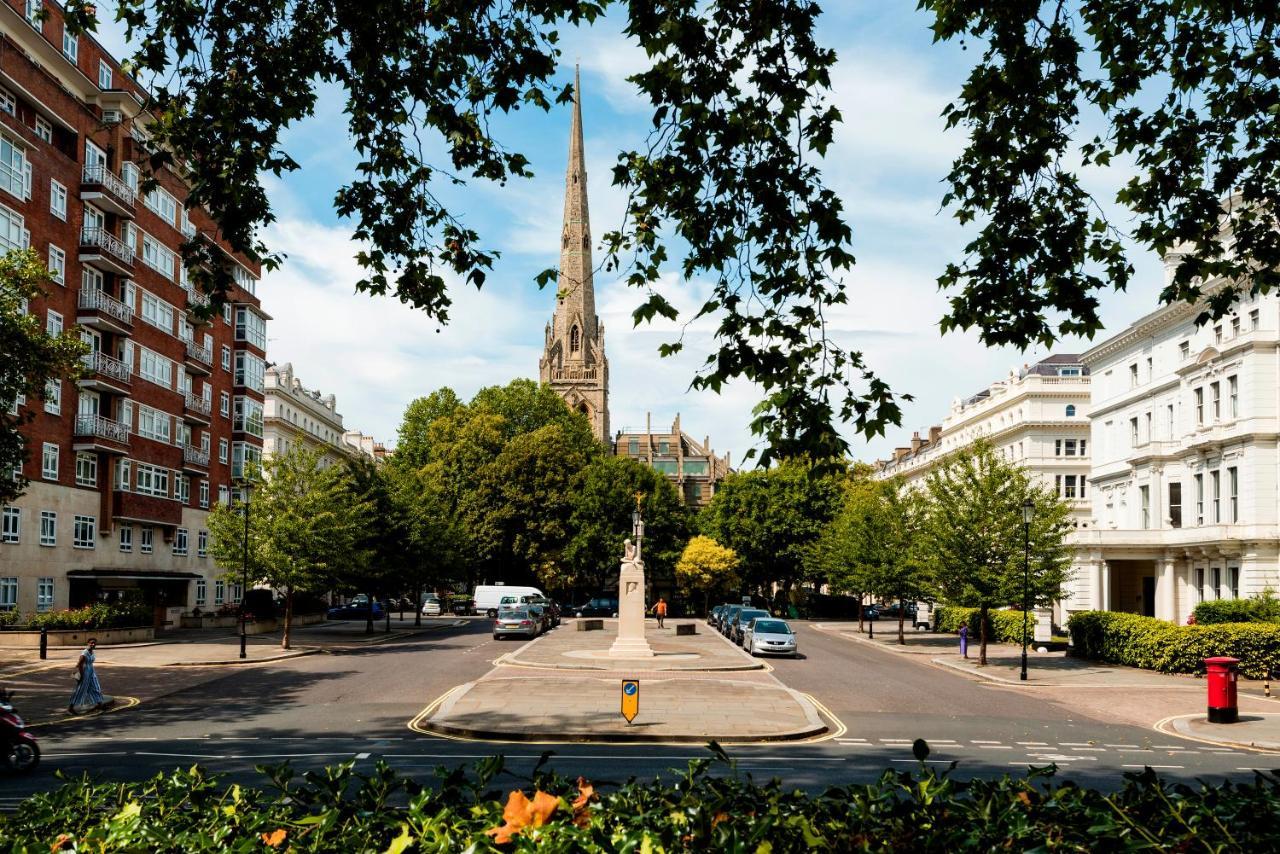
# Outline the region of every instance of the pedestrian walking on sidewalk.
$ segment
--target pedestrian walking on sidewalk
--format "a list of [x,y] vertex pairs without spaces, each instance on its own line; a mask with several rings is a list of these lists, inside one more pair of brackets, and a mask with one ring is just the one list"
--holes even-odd
[[104,696],[96,673],[95,662],[96,639],[90,637],[85,648],[78,658],[75,673],[77,684],[67,710],[72,714],[81,714],[108,706],[113,702],[112,698]]
[[667,614],[668,608],[664,598],[660,597],[653,609],[657,619],[657,624],[659,629],[664,628],[664,621]]

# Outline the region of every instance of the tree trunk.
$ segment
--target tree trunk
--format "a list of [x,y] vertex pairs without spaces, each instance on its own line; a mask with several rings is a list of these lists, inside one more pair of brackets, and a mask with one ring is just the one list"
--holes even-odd
[[372,634],[374,630],[373,624],[374,616],[374,597],[372,593],[366,593],[367,597],[367,614],[365,634]]
[[988,616],[989,604],[983,603],[980,608],[980,612],[979,616],[980,620],[979,634],[980,638],[979,665],[983,666],[987,665]]
[[291,649],[291,636],[293,605],[293,587],[285,587],[285,608],[284,623],[282,635],[282,648],[286,650]]
[[865,594],[859,592],[857,599],[857,605],[858,627],[859,632],[865,632],[864,621],[864,606],[863,599],[865,598]]
[[[415,588],[415,627],[421,627],[421,615],[423,598],[421,584]],[[444,605],[442,601],[442,612],[441,616],[443,616],[443,609]]]
[[[390,633],[391,627],[390,602],[387,602],[384,607],[384,614],[385,618],[384,629],[384,633]],[[386,597],[384,593],[384,600]]]

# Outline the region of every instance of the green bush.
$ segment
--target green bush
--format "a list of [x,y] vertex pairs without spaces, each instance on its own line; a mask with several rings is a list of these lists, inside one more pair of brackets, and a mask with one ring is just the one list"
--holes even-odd
[[[969,626],[969,642],[976,643],[980,640],[979,623],[980,608],[963,608],[952,606],[941,606],[934,609],[936,632],[957,633],[962,626]],[[1021,644],[1023,635],[1023,611],[988,609],[989,628],[988,641],[994,643],[1004,643]],[[1035,621],[1033,617],[1028,624],[1028,638],[1033,633]]]
[[1264,678],[1272,668],[1280,667],[1280,624],[1262,623],[1232,623],[1180,626],[1159,619],[1124,613],[1092,611],[1073,614],[1068,622],[1074,654],[1096,660],[1170,673],[1200,673],[1204,671],[1203,659],[1215,656],[1229,656],[1240,659],[1239,672],[1248,678]]
[[141,602],[132,602],[115,605],[97,603],[77,609],[51,611],[32,615],[28,625],[34,629],[46,628],[52,630],[81,630],[86,631],[150,626],[153,622],[153,616],[150,608]]
[[1246,599],[1238,599],[1205,601],[1196,606],[1193,613],[1196,625],[1249,622],[1280,622],[1280,599],[1268,588],[1260,595]]
[[874,784],[837,786],[815,795],[733,773],[708,775],[709,760],[697,760],[673,783],[631,781],[607,792],[595,792],[588,784],[538,772],[516,792],[498,788],[502,756],[480,760],[474,773],[438,771],[431,787],[400,777],[381,762],[368,778],[355,774],[350,763],[295,779],[287,768],[266,769],[275,790],[223,785],[198,767],[160,775],[143,783],[93,783],[85,777],[25,800],[14,814],[0,817],[0,836],[11,851],[332,852],[652,851],[835,852],[866,850],[933,852],[984,851],[1273,850],[1280,809],[1280,776],[1259,773],[1248,783],[1166,784],[1151,769],[1127,776],[1120,791],[1106,794],[1071,782],[1060,784],[1044,768],[1024,778],[959,780],[927,768],[913,773],[888,771]]
[[21,619],[21,614],[16,608],[5,611],[0,611],[0,627],[9,627],[17,625]]

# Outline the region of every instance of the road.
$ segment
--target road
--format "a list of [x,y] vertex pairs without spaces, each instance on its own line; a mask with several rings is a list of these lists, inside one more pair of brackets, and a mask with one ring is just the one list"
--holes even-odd
[[[454,686],[481,676],[512,643],[492,641],[486,620],[474,620],[465,625],[388,644],[339,651],[246,668],[101,668],[106,692],[140,696],[139,706],[72,724],[39,729],[46,760],[34,775],[0,777],[0,808],[9,807],[21,797],[56,785],[55,770],[71,776],[87,773],[105,779],[143,779],[168,768],[198,763],[239,782],[262,782],[254,766],[288,761],[302,770],[349,759],[366,768],[380,760],[424,780],[439,765],[467,764],[497,752],[506,755],[511,772],[527,775],[544,750],[556,751],[550,766],[569,776],[583,775],[601,783],[662,775],[708,753],[694,746],[647,746],[498,744],[434,738],[411,731],[406,724],[431,702]],[[875,779],[887,768],[909,770],[919,766],[911,754],[911,740],[924,737],[931,746],[930,764],[957,763],[957,776],[991,776],[1056,763],[1063,779],[1110,788],[1119,784],[1123,773],[1151,765],[1169,777],[1183,780],[1251,777],[1253,768],[1280,768],[1280,758],[1186,741],[1138,725],[1107,723],[1071,707],[1070,702],[988,685],[937,666],[798,624],[803,659],[770,662],[784,683],[820,701],[847,729],[837,737],[808,744],[776,744],[731,748],[737,771],[809,788]],[[64,668],[24,676],[32,690],[67,690]]]

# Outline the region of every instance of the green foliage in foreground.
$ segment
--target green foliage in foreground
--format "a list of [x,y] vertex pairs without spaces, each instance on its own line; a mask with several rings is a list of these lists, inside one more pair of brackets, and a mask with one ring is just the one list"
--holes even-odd
[[1228,623],[1213,625],[1178,626],[1162,620],[1126,613],[1090,611],[1073,614],[1068,622],[1074,653],[1086,658],[1169,673],[1198,673],[1204,671],[1203,658],[1217,656],[1230,656],[1240,659],[1239,672],[1248,678],[1263,678],[1271,669],[1280,667],[1280,625],[1263,623]]
[[1260,595],[1244,599],[1210,600],[1199,603],[1194,610],[1195,623],[1199,625],[1244,622],[1269,622],[1280,623],[1280,599],[1268,588]]
[[[368,778],[354,773],[349,763],[295,779],[287,768],[266,769],[275,790],[225,786],[198,768],[161,775],[143,784],[97,784],[82,780],[26,800],[14,815],[0,819],[0,834],[13,852],[86,851],[182,851],[407,852],[504,851],[664,852],[683,851],[787,852],[880,850],[923,852],[986,850],[1271,850],[1280,813],[1280,776],[1259,773],[1250,784],[1167,785],[1152,770],[1127,775],[1121,791],[1109,794],[1053,780],[1050,769],[1035,770],[1026,778],[960,781],[926,768],[915,774],[888,771],[874,784],[838,786],[816,796],[738,775],[710,776],[711,760],[696,760],[676,783],[628,782],[601,794],[557,776],[536,774],[532,780],[503,777],[501,756],[480,761],[474,773],[440,770],[430,789],[400,777],[382,764]],[[494,835],[510,839],[498,847]]]
[[[935,630],[939,632],[952,633],[958,632],[962,626],[968,625],[970,642],[974,644],[979,636],[979,622],[981,609],[942,606],[935,609]],[[1023,612],[1019,610],[989,610],[988,615],[988,637],[991,642],[1021,644],[1023,634]],[[1029,635],[1034,631],[1035,619],[1033,614],[1029,619],[1028,626]]]

